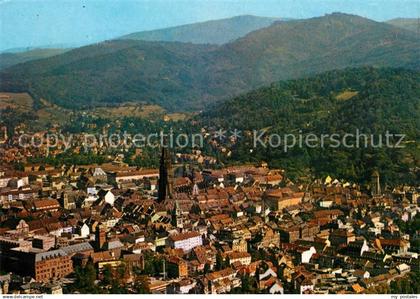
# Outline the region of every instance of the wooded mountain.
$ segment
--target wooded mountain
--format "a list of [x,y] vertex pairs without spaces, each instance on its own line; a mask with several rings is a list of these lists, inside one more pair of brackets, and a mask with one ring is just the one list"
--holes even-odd
[[420,32],[420,20],[417,18],[397,18],[395,19],[394,19],[386,21],[386,23],[402,28],[408,30],[415,32],[419,34]]
[[63,49],[47,48],[45,49],[34,49],[26,51],[11,53],[8,52],[0,53],[0,70],[17,64],[29,61],[34,60],[45,58],[61,54],[67,51],[69,49]]
[[[26,90],[36,99],[41,97],[66,108],[78,108],[97,105],[116,104],[123,102],[140,102],[155,103],[172,110],[190,105],[194,110],[208,91],[204,89],[212,87],[204,84],[206,73],[201,71],[199,66],[204,66],[208,60],[206,56],[209,51],[214,50],[216,46],[197,45],[182,43],[150,42],[142,41],[124,40],[105,42],[72,50],[62,55],[41,60],[33,61],[7,69],[0,76],[1,89],[13,91]],[[196,101],[189,103],[191,97]]]
[[61,55],[22,64],[4,70],[0,75],[0,91],[27,91],[36,98],[41,97],[59,105],[69,108],[74,108],[132,101],[155,103],[171,111],[198,110],[212,102],[228,98],[275,81],[300,77],[329,70],[368,65],[378,66],[399,67],[418,69],[420,65],[419,52],[420,42],[415,34],[397,27],[352,15],[336,13],[326,16],[302,20],[275,23],[269,27],[254,31],[242,38],[220,46],[173,42],[156,42],[125,40],[114,40],[72,50]]
[[277,18],[261,17],[249,15],[244,15],[225,19],[215,20],[161,29],[156,30],[137,32],[123,36],[119,39],[129,39],[151,41],[160,41],[181,42],[201,44],[223,44],[244,36],[250,32],[256,30],[269,26],[275,22],[283,19]]
[[[268,87],[261,88],[230,100],[201,114],[199,119],[204,125],[227,130],[239,129],[243,132],[247,130],[266,130],[265,137],[275,132],[281,136],[287,134],[304,135],[312,132],[318,136],[322,134],[356,134],[356,130],[369,137],[374,134],[374,145],[378,145],[380,135],[384,136],[386,132],[405,135],[402,149],[369,146],[364,149],[364,136],[359,143],[363,146],[350,148],[342,146],[335,148],[328,147],[328,141],[325,148],[296,147],[284,153],[283,147],[276,148],[259,146],[250,153],[252,141],[247,139],[245,134],[238,144],[233,147],[232,157],[239,161],[269,161],[275,166],[282,167],[299,176],[311,173],[319,177],[330,175],[356,181],[361,180],[366,182],[374,169],[380,169],[384,181],[389,183],[416,182],[420,179],[420,152],[418,145],[420,138],[420,72],[398,69],[357,68],[328,72],[312,77],[275,83]],[[397,138],[391,142],[395,145]]]

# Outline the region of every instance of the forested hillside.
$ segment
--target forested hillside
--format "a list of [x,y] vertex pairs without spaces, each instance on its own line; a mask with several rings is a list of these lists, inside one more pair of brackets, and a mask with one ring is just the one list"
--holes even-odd
[[[286,168],[295,175],[304,175],[310,172],[318,176],[333,175],[353,180],[367,180],[374,169],[380,169],[385,182],[391,183],[404,182],[414,182],[419,180],[420,152],[418,145],[420,138],[420,72],[397,69],[385,69],[363,68],[329,72],[309,78],[280,82],[248,93],[210,109],[201,115],[203,124],[210,127],[235,128],[245,131],[267,129],[265,136],[276,133],[282,136],[286,134],[306,134],[313,133],[319,136],[323,134],[338,134],[342,136],[347,133],[356,134],[356,130],[368,136],[368,146],[364,148],[364,139],[361,139],[361,147],[347,148],[343,146],[335,148],[328,147],[329,143],[323,148],[296,147],[285,153],[282,148],[260,147],[250,153],[252,141],[249,136],[234,146],[233,158],[239,161],[269,161],[274,165]],[[371,134],[375,134],[373,146],[378,144],[380,135],[385,135],[387,131],[393,134],[405,134],[403,149],[387,148],[374,148],[371,144]]]
[[35,49],[27,51],[14,53],[4,52],[6,53],[0,53],[0,70],[17,64],[22,63],[33,60],[46,58],[64,53],[69,49],[52,49],[47,48],[45,49]]
[[419,56],[420,41],[415,34],[388,24],[377,22],[357,16],[337,13],[316,18],[275,23],[271,26],[255,31],[242,38],[222,46],[200,45],[183,43],[116,40],[80,48],[50,58],[24,63],[0,72],[0,91],[28,92],[36,98],[43,98],[52,103],[68,108],[75,109],[127,102],[141,102],[157,104],[171,111],[200,110],[207,105],[280,80],[296,78],[329,70],[370,65],[380,67],[400,67],[418,69],[420,61]]

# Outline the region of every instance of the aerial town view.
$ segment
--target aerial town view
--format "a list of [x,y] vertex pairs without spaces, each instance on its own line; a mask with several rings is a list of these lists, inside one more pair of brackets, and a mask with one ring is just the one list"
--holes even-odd
[[5,298],[41,298],[48,295],[119,294],[225,294],[374,295],[392,298],[416,298],[420,292],[420,9],[418,0],[94,0],[0,0],[0,295]]

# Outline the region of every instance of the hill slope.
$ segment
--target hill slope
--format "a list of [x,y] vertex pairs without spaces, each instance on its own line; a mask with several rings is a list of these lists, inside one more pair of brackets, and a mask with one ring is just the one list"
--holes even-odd
[[269,27],[255,31],[233,42],[219,46],[178,43],[123,40],[115,40],[76,49],[55,57],[29,62],[4,70],[0,75],[0,91],[30,92],[35,98],[42,97],[53,103],[69,108],[76,108],[129,101],[138,101],[156,104],[173,111],[200,110],[207,104],[230,97],[275,81],[300,77],[329,70],[368,65],[393,67],[420,68],[419,50],[420,42],[415,34],[384,23],[380,23],[356,16],[341,14],[333,14],[322,17],[303,20],[276,23]]
[[[1,75],[0,82],[5,89],[12,91],[22,89],[26,90],[28,85],[30,93],[36,98],[44,98],[54,103],[67,108],[84,107],[125,102],[141,102],[158,104],[169,109],[174,109],[180,106],[185,107],[191,104],[191,108],[198,108],[193,104],[198,104],[201,95],[205,94],[204,86],[200,81],[203,77],[196,65],[204,65],[206,59],[201,59],[199,55],[204,55],[215,47],[180,43],[149,42],[124,40],[125,41],[111,41],[76,49],[62,55],[42,60],[29,62],[9,69]],[[191,97],[197,100],[193,103],[188,103]]]
[[129,39],[151,41],[189,42],[197,44],[223,44],[244,36],[250,32],[262,28],[267,27],[276,21],[281,19],[277,18],[260,17],[248,15],[244,15],[225,19],[208,21],[204,22],[185,25],[162,29],[149,31],[138,32],[123,36],[119,39]]
[[[201,122],[207,126],[229,130],[238,129],[242,131],[267,129],[266,137],[273,133],[279,134],[283,138],[285,134],[294,134],[297,139],[300,134],[337,134],[342,137],[347,133],[356,134],[356,130],[367,135],[370,141],[373,133],[374,146],[379,144],[379,138],[383,138],[384,147],[374,148],[369,141],[368,146],[364,148],[364,136],[360,140],[360,147],[355,146],[355,139],[350,137],[348,144],[353,143],[353,147],[340,146],[335,148],[327,146],[334,143],[326,141],[325,147],[305,147],[299,148],[298,144],[285,152],[283,146],[277,148],[271,147],[265,148],[259,144],[250,154],[253,142],[251,137],[240,140],[238,144],[232,146],[233,150],[232,157],[240,161],[270,161],[273,165],[287,169],[296,175],[306,175],[311,172],[318,176],[332,175],[355,181],[360,180],[368,181],[370,175],[375,168],[379,168],[385,182],[391,183],[414,182],[420,178],[420,150],[417,145],[420,140],[420,72],[397,69],[358,68],[329,72],[309,78],[280,82],[251,92],[228,101],[203,113],[200,118]],[[388,131],[392,134],[405,134],[405,149],[386,148],[384,134]],[[400,138],[396,138],[390,143],[394,144]]]
[[267,28],[253,32],[235,42],[223,46],[222,52],[231,62],[240,58],[241,62],[237,64],[241,72],[251,76],[247,80],[261,84],[282,79],[296,78],[306,74],[317,73],[328,70],[367,65],[399,67],[419,67],[420,54],[418,50],[420,42],[416,35],[394,27],[390,25],[377,22],[357,16],[338,13],[334,13],[326,16],[308,19],[277,23]]
[[405,29],[411,31],[418,33],[420,32],[420,20],[416,18],[398,18],[394,19],[386,21],[386,23]]
[[22,63],[33,60],[45,58],[61,54],[67,51],[67,49],[35,49],[27,51],[12,53],[7,52],[3,53],[0,53],[0,70],[11,66],[17,64]]

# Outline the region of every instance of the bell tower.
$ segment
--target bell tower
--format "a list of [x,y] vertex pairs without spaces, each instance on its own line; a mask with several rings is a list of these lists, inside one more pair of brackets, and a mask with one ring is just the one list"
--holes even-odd
[[375,196],[380,196],[381,194],[380,178],[379,173],[376,169],[372,174],[371,179],[371,183],[372,189],[371,187],[372,195]]
[[172,167],[171,156],[169,150],[166,146],[162,145],[162,149],[160,161],[159,175],[158,192],[158,202],[162,202],[168,198],[172,198],[173,186],[173,182],[174,176]]
[[95,243],[96,247],[98,250],[102,249],[106,241],[106,232],[105,228],[102,224],[98,224],[96,227],[95,236]]
[[178,200],[176,200],[175,206],[176,210],[175,212],[176,220],[176,224],[177,228],[183,228],[183,216],[182,211],[179,204]]

